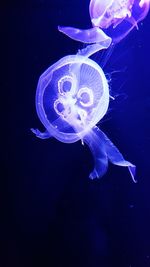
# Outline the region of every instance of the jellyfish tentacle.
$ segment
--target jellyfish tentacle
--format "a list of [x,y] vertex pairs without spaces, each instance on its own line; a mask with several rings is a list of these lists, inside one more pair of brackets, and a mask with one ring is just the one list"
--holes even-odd
[[37,137],[41,139],[47,139],[51,137],[50,133],[46,130],[45,132],[40,132],[40,130],[32,128],[31,129],[31,130],[36,136]]
[[94,165],[94,170],[90,173],[89,178],[93,180],[93,179],[97,178],[101,178],[107,171],[108,165],[108,159],[106,151],[104,142],[103,141],[99,136],[95,130],[95,126],[88,134],[84,136],[83,140],[89,147],[92,153],[94,159],[95,167]]
[[130,17],[126,19],[132,26],[130,29],[130,32],[135,26],[137,30],[139,29],[138,24],[138,23],[134,18],[132,15],[131,17]]

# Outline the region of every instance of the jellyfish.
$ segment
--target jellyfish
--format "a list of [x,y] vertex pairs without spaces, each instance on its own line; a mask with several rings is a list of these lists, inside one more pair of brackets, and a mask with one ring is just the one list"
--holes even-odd
[[89,10],[91,21],[93,27],[89,29],[79,29],[71,27],[66,27],[58,26],[58,30],[73,39],[85,43],[95,43],[102,42],[106,37],[106,40],[109,36],[114,44],[119,42],[128,35],[131,30],[138,27],[138,23],[143,20],[146,16],[149,10],[150,4],[150,0],[91,0],[89,6]]
[[96,46],[84,49],[80,51],[75,55],[69,55],[62,58],[57,62],[51,66],[40,76],[37,87],[36,96],[36,108],[39,119],[45,128],[44,133],[37,129],[31,129],[36,136],[42,139],[53,137],[62,142],[67,143],[72,143],[81,140],[82,144],[88,144],[94,159],[94,168],[89,176],[91,179],[100,178],[106,173],[108,166],[108,161],[116,165],[121,166],[128,167],[130,173],[134,182],[135,180],[135,165],[125,160],[123,156],[102,130],[96,126],[107,112],[109,105],[109,86],[105,75],[101,67],[96,62],[89,58],[90,55],[102,47],[98,43],[96,48]]

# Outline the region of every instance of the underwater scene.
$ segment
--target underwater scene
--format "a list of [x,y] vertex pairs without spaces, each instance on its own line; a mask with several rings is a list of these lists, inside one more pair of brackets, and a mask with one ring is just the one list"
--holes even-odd
[[1,66],[2,74],[1,85],[4,126],[6,141],[2,141],[2,161],[4,168],[1,177],[2,199],[2,229],[1,240],[3,251],[0,261],[0,267],[150,267],[150,105],[150,0],[54,0],[29,0],[23,1],[5,2],[1,4],[0,15],[2,34],[2,57]]

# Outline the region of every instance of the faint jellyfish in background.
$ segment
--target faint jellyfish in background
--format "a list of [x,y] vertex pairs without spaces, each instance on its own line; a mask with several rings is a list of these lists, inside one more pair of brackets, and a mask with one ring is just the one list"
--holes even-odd
[[149,10],[150,4],[150,0],[90,0],[89,10],[90,16],[93,28],[85,30],[71,27],[63,27],[59,26],[58,29],[65,34],[71,38],[85,43],[96,43],[101,42],[105,38],[110,37],[113,43],[117,43],[127,36],[132,29],[137,28],[138,30],[138,23],[143,20],[146,16]]
[[107,112],[109,104],[109,88],[107,80],[103,71],[99,65],[89,58],[89,56],[102,48],[101,45],[89,46],[85,49],[81,50],[77,55],[71,55],[64,57],[47,69],[41,76],[38,83],[36,94],[36,108],[38,116],[42,123],[45,127],[46,131],[42,133],[37,129],[31,129],[36,136],[43,139],[53,137],[64,143],[73,143],[79,140],[88,145],[93,155],[95,164],[94,169],[89,176],[92,179],[101,177],[106,173],[108,165],[108,160],[116,165],[128,167],[133,181],[135,181],[134,177],[135,173],[135,166],[124,159],[122,155],[112,142],[109,139],[96,125],[103,117]]

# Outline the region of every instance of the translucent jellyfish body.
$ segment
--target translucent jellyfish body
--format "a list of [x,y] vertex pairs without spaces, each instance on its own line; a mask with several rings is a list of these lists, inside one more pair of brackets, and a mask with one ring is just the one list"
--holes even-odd
[[144,19],[147,14],[149,10],[150,4],[150,0],[90,0],[89,10],[90,16],[93,28],[85,30],[75,28],[71,27],[58,27],[59,31],[60,31],[67,35],[71,38],[85,43],[93,43],[101,42],[105,38],[110,37],[114,43],[121,41],[124,37],[128,35],[130,31],[134,28],[138,28],[138,22]]
[[95,166],[89,177],[92,179],[102,177],[106,172],[109,160],[114,164],[128,167],[134,181],[135,166],[129,162],[124,160],[123,156],[107,137],[96,125],[103,117],[107,111],[109,103],[109,89],[107,81],[103,71],[97,63],[85,56],[77,54],[64,57],[46,70],[39,79],[36,95],[36,109],[39,118],[47,130],[42,133],[37,129],[32,129],[36,136],[43,139],[51,137],[54,137],[60,141],[66,143],[72,143],[81,140],[83,145],[85,142],[89,147],[93,155],[95,163]]

